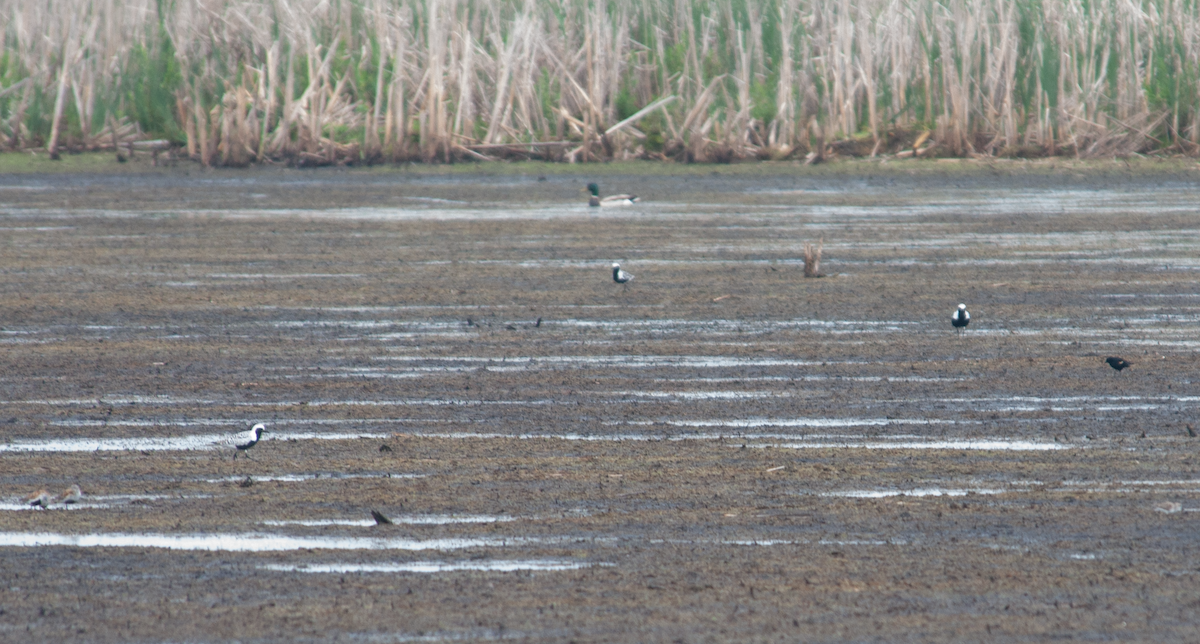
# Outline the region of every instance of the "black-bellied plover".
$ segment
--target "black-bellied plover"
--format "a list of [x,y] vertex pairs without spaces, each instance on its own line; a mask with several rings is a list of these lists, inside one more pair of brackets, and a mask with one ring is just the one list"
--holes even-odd
[[970,323],[970,315],[966,308],[966,304],[960,303],[951,318],[952,325],[958,333]]
[[[252,448],[259,442],[263,433],[267,433],[263,423],[257,423],[247,430],[234,435],[228,440],[227,444],[235,448],[234,459],[236,460],[238,454],[243,453]],[[250,458],[248,454],[245,455]]]
[[619,263],[612,263],[612,273],[613,281],[623,285],[634,279],[634,275],[628,273],[621,269]]

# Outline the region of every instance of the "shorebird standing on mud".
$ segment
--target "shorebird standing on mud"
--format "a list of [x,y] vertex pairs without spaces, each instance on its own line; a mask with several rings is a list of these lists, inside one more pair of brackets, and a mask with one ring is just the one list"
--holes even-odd
[[1105,361],[1110,367],[1118,371],[1118,373],[1124,369],[1129,367],[1132,365],[1122,358],[1113,356],[1114,357],[1107,357]]
[[50,504],[54,502],[54,497],[45,489],[40,489],[24,499],[25,503],[32,507],[47,508]]
[[[266,432],[264,423],[257,423],[247,430],[236,434],[226,441],[225,445],[234,447],[237,451],[234,454],[235,461],[239,453],[243,453],[252,448],[258,443],[261,438],[262,434]],[[248,454],[245,455],[250,458]]]
[[628,273],[621,269],[619,263],[612,263],[612,277],[614,282],[620,284],[624,287],[627,286],[628,282],[634,279],[634,275]]
[[73,504],[79,502],[83,496],[80,486],[76,484],[74,484],[67,488],[58,496],[54,500],[55,503],[68,504]]
[[970,315],[966,308],[965,304],[960,303],[951,318],[952,325],[959,334],[969,323],[970,321]]

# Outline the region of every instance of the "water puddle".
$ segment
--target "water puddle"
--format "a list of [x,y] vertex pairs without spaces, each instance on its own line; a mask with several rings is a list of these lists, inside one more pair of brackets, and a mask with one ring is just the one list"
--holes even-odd
[[[412,305],[382,306],[347,306],[313,307],[263,306],[247,308],[272,311],[281,310],[314,311],[339,314],[354,313],[406,313],[416,310],[486,311],[491,310],[520,309],[526,308],[521,306],[497,304],[414,304]],[[576,309],[591,310],[618,309],[622,310],[635,309],[662,309],[665,305],[657,304],[553,304],[539,305],[549,309]]]
[[[243,419],[187,419],[183,420],[167,419],[161,420],[139,419],[111,420],[70,419],[47,421],[47,425],[62,427],[218,427],[228,428],[238,426],[247,427],[259,420],[254,418]],[[372,425],[381,423],[380,419],[333,419],[295,418],[274,420],[273,424],[292,427],[313,425],[319,426]],[[429,423],[451,422],[442,420],[397,417],[387,419],[388,424],[398,424],[414,422]],[[291,434],[279,429],[279,435],[286,435],[289,439],[308,435],[306,434]],[[372,434],[341,434],[345,437],[376,437]],[[277,433],[274,429],[269,433]]]
[[590,392],[601,396],[633,397],[687,400],[743,400],[791,397],[795,394],[785,391],[701,391],[679,392],[655,391],[613,391],[609,392]]
[[991,488],[943,488],[931,487],[902,490],[852,490],[823,493],[819,496],[828,497],[865,498],[912,497],[968,496],[973,494],[984,495],[991,495],[1002,494],[1014,490]]
[[0,532],[0,547],[35,547],[62,546],[92,548],[116,547],[121,548],[160,548],[164,549],[230,552],[268,552],[316,549],[337,550],[402,550],[409,551],[507,547],[542,542],[538,539],[461,538],[420,540],[402,538],[370,537],[305,537],[255,533],[221,534],[137,534],[131,533],[79,534],[14,532]]
[[[451,562],[437,561],[423,561],[383,564],[365,564],[347,563],[325,564],[270,564],[258,566],[257,569],[284,572],[321,573],[438,573],[468,571],[495,572],[540,571],[553,571],[576,570],[591,567],[594,563],[546,560],[524,560],[482,561]],[[603,566],[615,566],[615,564],[597,564]]]
[[298,273],[278,274],[256,273],[239,274],[231,273],[214,273],[204,276],[213,279],[250,280],[264,280],[273,279],[277,280],[300,279],[325,278],[361,278],[365,275],[359,274],[317,273]]
[[399,356],[384,356],[375,358],[379,360],[405,362],[450,362],[464,364],[480,364],[500,366],[545,366],[554,367],[583,365],[591,367],[652,368],[664,367],[687,368],[799,367],[838,365],[861,365],[866,363],[862,361],[821,361],[772,358],[742,358],[722,356],[635,356],[631,355],[591,356],[563,356],[493,358],[465,356],[443,357]]
[[[417,525],[449,525],[454,524],[501,523],[517,521],[515,517],[500,515],[427,515],[419,516],[387,515],[394,524]],[[355,519],[330,519],[326,520],[268,520],[259,522],[263,525],[274,526],[299,526],[310,527],[333,526],[350,526],[363,527],[376,525],[374,519],[359,520]]]
[[925,441],[903,440],[892,441],[884,439],[838,442],[796,442],[765,444],[749,444],[745,447],[795,449],[891,449],[989,451],[1048,451],[1070,449],[1070,447],[1062,444],[1002,439],[948,440],[931,440]]
[[423,478],[427,475],[419,474],[395,473],[363,473],[316,472],[312,473],[244,476],[234,476],[211,479],[202,479],[201,482],[212,483],[219,483],[242,482],[248,478],[255,482],[299,482],[317,480],[379,479],[410,479]]
[[[435,399],[402,399],[356,400],[352,399],[332,400],[327,399],[260,401],[203,400],[188,398],[177,398],[162,396],[142,404],[149,406],[222,406],[249,408],[273,408],[302,406],[317,407],[355,406],[366,407],[461,406],[508,405],[538,405],[571,404],[550,399],[538,400]],[[83,406],[88,407],[123,404],[139,404],[116,398],[106,398],[99,401],[95,399],[52,399],[0,400],[0,405]]]
[[826,381],[867,382],[917,382],[921,383],[940,382],[960,382],[965,381],[966,377],[935,377],[913,376],[848,376],[826,375],[797,375],[793,376],[774,376],[687,378],[654,378],[654,382],[724,384],[731,383],[760,382]]
[[19,498],[10,498],[0,501],[0,511],[47,511],[97,509],[107,509],[118,506],[127,505],[133,502],[145,501],[213,498],[209,495],[159,495],[87,495],[72,504],[55,503],[46,508],[31,506]]
[[720,427],[743,428],[776,427],[804,427],[819,428],[898,425],[952,425],[981,424],[981,421],[966,421],[942,419],[858,418],[794,418],[792,419],[760,419],[693,421],[632,421],[626,424],[664,425],[679,427]]
[[[0,452],[85,452],[108,451],[180,451],[199,450],[203,451],[224,450],[233,453],[233,449],[229,445],[230,436],[226,434],[206,434],[177,437],[84,438],[36,439],[15,439],[0,445]],[[274,440],[349,440],[369,438],[388,438],[392,433],[368,432],[346,433],[304,433],[278,432],[275,438],[264,438],[260,444],[265,445]]]

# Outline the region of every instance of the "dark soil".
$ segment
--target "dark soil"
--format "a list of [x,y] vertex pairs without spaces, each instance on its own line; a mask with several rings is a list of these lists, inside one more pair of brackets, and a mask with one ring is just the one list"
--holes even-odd
[[[905,172],[863,166],[845,170],[605,175],[603,190],[643,194],[643,204],[619,211],[588,211],[580,175],[262,171],[0,176],[0,446],[44,439],[161,437],[237,431],[261,420],[271,431],[246,460],[226,451],[0,451],[0,484],[10,508],[33,490],[78,484],[96,508],[0,511],[0,540],[20,535],[279,535],[340,538],[494,539],[486,545],[428,550],[307,548],[252,552],[141,547],[0,547],[0,641],[177,642],[243,641],[824,642],[1192,641],[1200,605],[1200,440],[1187,433],[1197,419],[1200,219],[1184,205],[1196,190],[1193,171],[1123,173],[1118,166],[1082,171],[1021,166]],[[545,571],[296,572],[263,565],[572,561],[583,568]],[[823,279],[803,279],[802,244],[824,239]],[[373,508],[398,521],[393,526],[271,524],[266,521],[369,520]],[[426,524],[401,521],[441,515],[505,517],[505,521]],[[971,308],[972,324],[957,335],[948,320],[959,301]],[[1135,204],[1113,209],[1082,204],[1090,193]],[[625,288],[611,281],[614,260],[637,277]],[[1134,366],[1118,374],[1103,361],[1121,355]]]

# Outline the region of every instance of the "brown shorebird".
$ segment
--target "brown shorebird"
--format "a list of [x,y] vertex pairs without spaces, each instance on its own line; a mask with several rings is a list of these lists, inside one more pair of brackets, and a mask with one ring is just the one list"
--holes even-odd
[[83,495],[79,485],[73,484],[67,488],[58,496],[54,499],[53,503],[72,504],[77,503],[82,499]]
[[30,506],[44,508],[48,507],[56,499],[45,489],[40,489],[24,499],[25,503]]

